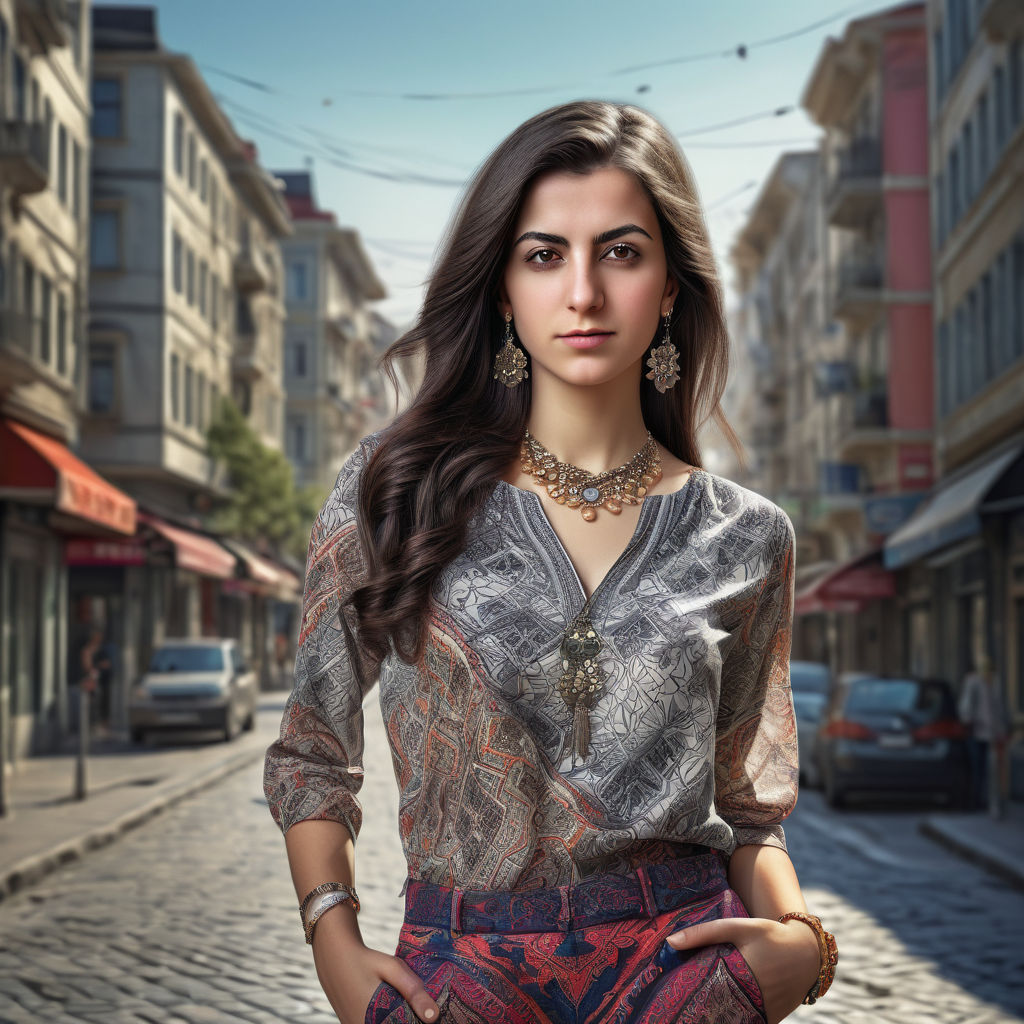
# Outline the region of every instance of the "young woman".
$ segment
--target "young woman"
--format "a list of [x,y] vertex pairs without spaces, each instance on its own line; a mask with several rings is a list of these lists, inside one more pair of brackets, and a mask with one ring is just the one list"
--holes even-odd
[[[780,825],[797,799],[797,743],[788,669],[793,599],[793,526],[784,511],[765,498],[702,468],[696,430],[710,414],[738,447],[720,409],[728,347],[719,283],[692,175],[670,136],[650,114],[630,105],[579,101],[544,111],[515,130],[480,168],[448,232],[417,324],[388,352],[388,361],[423,351],[426,375],[413,402],[390,426],[367,436],[346,463],[312,531],[295,684],[265,766],[265,796],[281,830],[320,982],[343,1024],[366,1022],[767,1022],[773,1024],[828,989],[837,959],[832,938],[807,911]],[[400,832],[408,865],[404,920],[395,957],[363,946],[358,927],[353,854],[362,819],[363,701],[376,680],[400,792]]]

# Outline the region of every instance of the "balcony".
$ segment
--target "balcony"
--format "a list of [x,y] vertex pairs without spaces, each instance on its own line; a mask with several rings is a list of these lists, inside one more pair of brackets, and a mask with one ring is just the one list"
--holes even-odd
[[69,45],[69,23],[70,13],[68,0],[14,0],[19,34],[22,42],[26,44],[33,55],[44,55],[51,49]]
[[837,269],[832,313],[834,318],[849,322],[860,323],[874,319],[878,314],[883,298],[883,266],[881,257],[873,257],[867,254],[854,254],[842,260]]
[[41,323],[38,319],[13,310],[0,308],[0,379],[15,385],[30,383],[48,378],[43,363],[37,360]]
[[838,169],[829,186],[826,204],[828,221],[838,227],[856,229],[862,226],[881,201],[881,175],[882,171],[881,148],[878,138],[862,137],[852,141],[847,148],[838,154]]
[[250,381],[254,381],[263,376],[265,371],[259,355],[258,335],[254,325],[240,325],[236,333],[234,349],[232,357],[232,372],[235,377]]
[[872,386],[861,388],[843,397],[839,422],[839,441],[836,452],[844,459],[851,461],[869,450],[891,443],[894,439],[889,427],[888,410],[888,390],[884,383],[877,383]]
[[11,188],[16,197],[41,192],[47,187],[49,180],[49,148],[44,125],[39,123],[31,123],[21,120],[0,120],[0,184]]
[[235,259],[234,268],[234,279],[236,287],[244,293],[269,289],[273,279],[272,268],[265,252],[259,247],[249,242],[244,241]]
[[1024,7],[1019,0],[988,0],[982,4],[979,21],[980,27],[994,43],[999,43],[1007,41],[1018,35],[1024,28]]

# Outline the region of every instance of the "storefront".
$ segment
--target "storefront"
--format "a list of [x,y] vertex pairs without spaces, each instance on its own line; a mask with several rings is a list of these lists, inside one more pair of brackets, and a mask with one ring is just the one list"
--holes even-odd
[[72,664],[68,632],[69,598],[64,549],[68,536],[84,535],[100,542],[118,542],[135,535],[136,503],[103,479],[59,441],[10,418],[0,421],[0,612],[0,764],[11,763],[58,748],[69,728],[68,669]]
[[848,670],[882,672],[892,663],[893,646],[897,641],[890,623],[891,607],[895,594],[893,575],[882,566],[882,548],[877,548],[838,566],[796,592],[794,613],[803,630],[805,621],[809,628],[814,624],[819,635],[818,644],[821,655],[813,660],[826,662],[835,673]]
[[[885,544],[885,564],[898,572],[906,649],[933,672],[960,687],[967,672],[973,669],[982,655],[988,656],[1001,683],[1018,733],[1024,728],[1024,670],[1021,666],[1020,637],[1024,619],[1024,441],[1020,436],[942,480],[929,500]],[[1017,743],[1011,750],[1014,796],[1024,799],[1024,744]]]
[[127,728],[127,703],[131,685],[143,673],[153,651],[166,637],[191,637],[201,635],[222,635],[218,618],[207,613],[218,606],[214,594],[221,581],[230,580],[235,574],[236,557],[212,538],[170,523],[153,514],[139,510],[137,535],[129,542],[114,544],[76,537],[65,546],[65,561],[68,566],[71,619],[69,629],[72,639],[84,643],[89,631],[97,626],[103,630],[104,649],[111,662],[109,705],[111,728],[122,731]]

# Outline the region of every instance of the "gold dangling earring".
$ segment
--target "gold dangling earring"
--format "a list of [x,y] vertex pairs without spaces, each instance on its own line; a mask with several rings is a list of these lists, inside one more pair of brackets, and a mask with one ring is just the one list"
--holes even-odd
[[661,393],[674,386],[679,381],[678,366],[678,350],[671,340],[670,333],[670,327],[671,309],[664,317],[664,335],[661,345],[653,349],[646,363],[652,369],[644,376],[654,382],[656,389]]
[[512,312],[505,312],[505,331],[504,344],[495,357],[493,378],[501,381],[508,389],[516,386],[530,374],[526,369],[527,361],[525,353],[514,344],[512,336]]

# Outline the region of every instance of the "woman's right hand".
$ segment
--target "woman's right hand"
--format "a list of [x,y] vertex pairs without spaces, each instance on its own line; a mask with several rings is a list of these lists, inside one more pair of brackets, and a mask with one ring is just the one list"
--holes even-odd
[[360,938],[353,934],[352,922],[345,919],[350,912],[340,907],[324,914],[316,926],[312,943],[314,960],[321,985],[341,1024],[363,1024],[372,996],[383,980],[402,994],[422,1022],[437,1024],[439,1013],[438,1006],[426,989],[421,979],[402,959],[365,946]]

